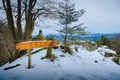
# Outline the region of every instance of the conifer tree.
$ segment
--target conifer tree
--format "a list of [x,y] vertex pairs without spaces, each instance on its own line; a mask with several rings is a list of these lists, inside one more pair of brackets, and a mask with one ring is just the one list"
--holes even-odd
[[64,43],[65,49],[64,47],[64,52],[67,52],[66,48],[67,50],[67,43],[68,33],[72,32],[71,33],[76,32],[76,30],[78,31],[81,29],[77,30],[77,27],[70,27],[70,23],[71,24],[79,20],[79,17],[83,16],[81,15],[84,14],[85,11],[83,9],[76,11],[75,8],[75,4],[71,4],[69,0],[64,0],[64,1],[59,3],[59,10],[57,11],[57,15],[59,19],[60,24],[63,25],[63,28],[60,30],[57,31],[61,32],[65,34],[64,39]]

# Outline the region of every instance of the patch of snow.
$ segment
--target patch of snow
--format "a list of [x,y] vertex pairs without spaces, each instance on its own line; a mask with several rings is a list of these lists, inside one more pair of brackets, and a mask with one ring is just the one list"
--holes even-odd
[[[54,49],[52,50],[54,55],[57,56],[57,57],[54,62],[52,62],[48,59],[44,59],[42,60],[40,59],[46,55],[46,49],[41,51],[37,53],[32,55],[32,67],[34,68],[28,69],[27,70],[28,56],[26,55],[9,64],[3,65],[5,66],[0,67],[0,80],[120,80],[120,66],[114,63],[111,59],[112,58],[106,58],[102,55],[100,54],[99,50],[102,50],[102,52],[108,52],[113,53],[113,51],[109,49],[107,49],[103,47],[93,51],[88,51],[84,48],[82,46],[74,45],[73,45],[69,47],[71,47],[73,51],[73,55],[68,55],[70,54],[64,53],[63,54],[62,49],[58,48],[59,49]],[[22,65],[15,68],[8,70],[5,71],[4,68],[7,68],[5,67],[16,65],[16,64],[20,64]],[[78,52],[75,51],[74,47],[78,47]],[[37,48],[32,51],[34,51],[38,50]],[[64,55],[64,57],[59,56],[61,55]],[[106,60],[103,60],[104,59]]]
[[117,54],[116,53],[114,50],[112,50],[105,46],[102,47],[100,47],[96,50],[99,52],[103,55],[105,55],[105,53]]

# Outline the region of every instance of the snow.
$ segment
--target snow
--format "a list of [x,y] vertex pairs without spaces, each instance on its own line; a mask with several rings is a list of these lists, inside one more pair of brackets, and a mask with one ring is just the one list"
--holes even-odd
[[[8,63],[0,68],[0,80],[120,80],[120,66],[113,62],[111,58],[106,58],[102,55],[99,53],[103,52],[101,53],[109,52],[114,54],[115,52],[112,50],[105,48],[107,47],[102,47],[97,49],[93,51],[88,51],[84,48],[81,46],[75,45],[69,46],[71,47],[73,51],[73,55],[68,55],[70,54],[64,53],[63,54],[62,49],[58,48],[59,49],[54,49],[52,50],[54,55],[58,57],[52,62],[48,59],[44,59],[42,60],[40,59],[46,55],[46,50],[43,50],[37,53],[32,55],[32,67],[31,69],[27,69],[28,57],[27,55],[23,56],[11,63],[10,64]],[[6,67],[15,65],[17,64],[21,64],[21,65],[15,68],[11,69],[5,71],[4,68],[6,68]],[[78,47],[78,52],[75,51],[74,47]],[[34,51],[38,50],[37,48],[32,51]],[[59,56],[61,55],[64,55],[64,57]]]
[[116,53],[114,50],[110,50],[107,46],[103,46],[101,47],[100,47],[97,49],[99,53],[100,51],[102,55],[105,55],[105,53],[117,54]]

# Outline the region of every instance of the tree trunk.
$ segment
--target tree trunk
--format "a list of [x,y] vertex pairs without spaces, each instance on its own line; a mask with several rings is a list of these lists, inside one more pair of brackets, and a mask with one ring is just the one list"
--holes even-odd
[[[67,52],[67,31],[68,27],[67,20],[68,22],[67,18],[68,20],[67,16],[68,18],[67,13],[67,9],[66,12],[66,20],[65,24],[66,22],[65,27],[65,32],[64,45],[64,52]],[[66,5],[67,5],[67,4],[66,3]]]
[[[12,11],[11,4],[10,0],[2,0],[3,6],[5,10],[8,24],[8,27],[9,31],[8,31],[11,39],[8,41],[8,38],[7,40],[6,38],[7,42],[6,43],[10,42],[11,43],[10,46],[11,44],[10,48],[8,45],[7,47],[11,56],[11,59],[12,61],[16,59],[15,55],[16,56],[19,54],[16,54],[16,50],[15,47],[17,39],[16,29],[15,29],[13,16]],[[5,38],[5,35],[4,36]],[[7,35],[7,37],[8,37],[8,36]]]
[[8,25],[11,35],[12,33],[13,40],[17,40],[16,32],[15,29],[13,17],[12,13],[11,4],[10,0],[2,0],[4,8],[6,12],[7,19],[8,23]]
[[67,27],[68,27],[66,23],[65,33],[64,42],[64,52],[67,52]]
[[49,47],[47,49],[46,57],[49,58],[52,56],[52,49],[53,48]]
[[26,9],[25,12],[26,10],[25,14],[26,12],[25,18],[26,16],[26,22],[25,31],[25,35],[24,39],[27,40],[29,40],[31,37],[31,35],[33,31],[34,27],[34,23],[35,21],[33,19],[33,15],[32,11],[36,3],[36,0],[30,0],[29,5],[28,11],[26,7]]
[[28,69],[32,68],[31,67],[31,51],[32,50],[28,49]]
[[24,39],[22,37],[22,32],[21,19],[21,0],[18,0],[18,6],[17,4],[18,8],[17,13],[18,14],[17,21],[17,25],[18,33],[17,31],[18,37],[19,41],[20,40]]

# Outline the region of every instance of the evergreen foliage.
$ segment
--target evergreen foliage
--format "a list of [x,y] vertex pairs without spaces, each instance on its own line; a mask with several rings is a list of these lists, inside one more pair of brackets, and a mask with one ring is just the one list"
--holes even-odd
[[68,35],[70,33],[74,33],[78,31],[81,31],[81,29],[84,30],[81,28],[77,27],[81,25],[80,24],[76,26],[72,27],[68,26],[74,22],[78,21],[79,17],[83,16],[81,15],[84,14],[85,11],[83,9],[81,10],[76,11],[75,8],[75,4],[71,4],[69,0],[64,0],[64,1],[59,3],[59,10],[57,11],[57,15],[59,19],[60,24],[64,26],[63,27],[61,30],[57,30],[60,32],[65,34],[64,39],[64,45],[65,49],[64,47],[64,52],[66,52]]
[[43,34],[42,30],[40,28],[38,35],[34,37],[33,36],[33,40],[45,40],[45,36]]
[[72,49],[68,46],[66,48],[66,52],[68,52],[68,54],[72,55],[73,53]]
[[[73,40],[77,40],[81,38],[79,37],[86,35],[90,33],[86,31],[86,28],[88,27],[80,27],[84,24],[80,24],[72,27],[69,27],[67,30],[67,32],[68,36],[67,34],[68,38],[66,39],[73,41]],[[57,30],[61,33],[64,33],[65,35],[65,29],[64,28],[60,30]]]
[[115,57],[112,59],[116,64],[120,65],[120,61],[119,63],[120,59],[119,61],[120,58],[119,57]]
[[50,34],[46,36],[46,39],[49,40],[55,40],[54,37],[54,35]]
[[100,40],[98,40],[95,42],[99,45],[97,46],[105,45],[109,47],[110,49],[111,45],[110,41],[106,36],[102,35]]

